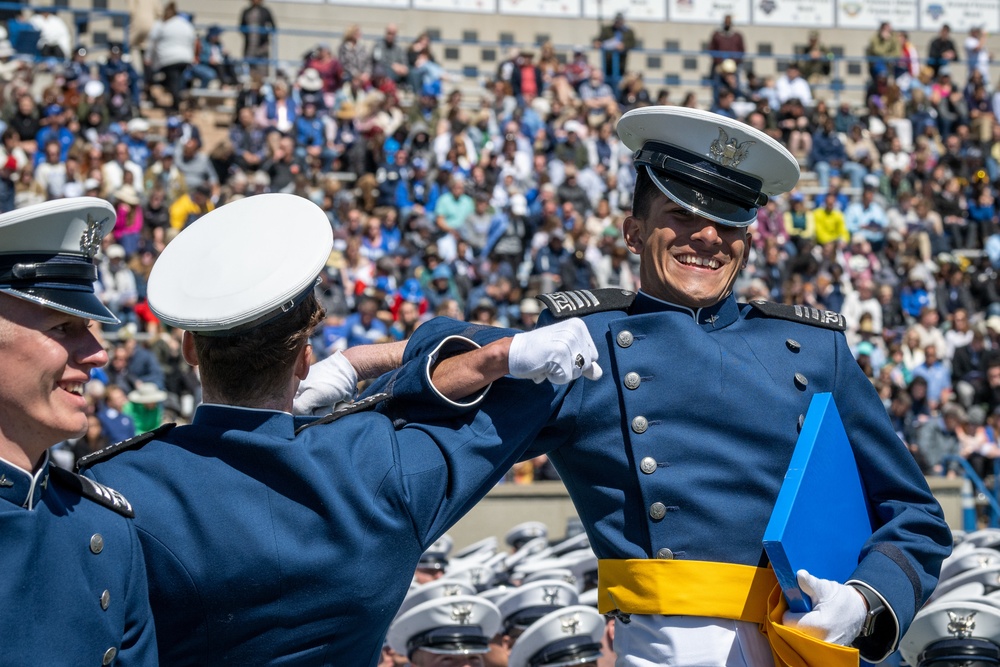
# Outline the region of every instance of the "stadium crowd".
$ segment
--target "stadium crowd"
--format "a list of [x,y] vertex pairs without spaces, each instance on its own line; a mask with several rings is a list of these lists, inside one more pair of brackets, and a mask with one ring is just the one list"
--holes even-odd
[[[99,294],[123,325],[105,328],[112,361],[89,386],[95,410],[87,436],[60,448],[63,462],[169,420],[186,419],[200,399],[198,375],[182,360],[178,332],[162,327],[145,303],[145,281],[158,254],[179,231],[219,205],[262,192],[289,192],[310,198],[327,212],[337,243],[317,290],[328,315],[312,339],[318,359],[352,345],[406,339],[421,322],[438,314],[488,324],[530,329],[541,309],[534,295],[550,291],[604,288],[639,289],[638,267],[620,235],[635,182],[631,156],[615,136],[615,120],[628,109],[655,103],[698,106],[698,95],[670,89],[648,90],[638,69],[619,69],[636,40],[622,18],[602,28],[592,44],[561,55],[551,44],[510,50],[479,99],[468,99],[438,62],[428,33],[404,45],[394,24],[373,40],[345,25],[340,44],[317,43],[295,68],[276,68],[265,59],[274,19],[260,0],[252,0],[239,19],[246,37],[243,58],[227,52],[214,25],[199,35],[190,17],[170,3],[131,46],[113,43],[101,57],[69,42],[52,14],[36,14],[40,58],[23,57],[1,39],[0,212],[59,197],[90,195],[108,198],[117,208],[117,223],[101,254]],[[989,55],[976,29],[958,46],[945,25],[922,59],[906,34],[883,25],[867,47],[870,78],[862,105],[831,104],[813,89],[829,75],[828,50],[814,31],[779,77],[757,76],[742,52],[742,38],[729,19],[711,37],[711,111],[745,121],[780,140],[802,164],[804,178],[790,195],[761,207],[753,234],[753,254],[735,289],[745,299],[765,299],[843,313],[853,353],[881,394],[900,435],[928,474],[953,474],[957,454],[987,476],[1000,456],[1000,239],[995,188],[1000,181],[1000,95],[989,81]],[[235,113],[224,134],[206,125],[193,88],[226,91],[235,101]],[[527,482],[553,474],[542,460],[512,470],[512,481]]]

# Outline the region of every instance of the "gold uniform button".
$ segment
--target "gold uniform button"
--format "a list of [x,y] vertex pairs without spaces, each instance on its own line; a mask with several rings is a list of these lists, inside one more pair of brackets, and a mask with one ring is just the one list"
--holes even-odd
[[644,457],[640,463],[640,469],[643,473],[647,474],[651,474],[655,471],[657,467],[657,463],[655,459],[651,457]]
[[671,549],[667,548],[660,548],[656,554],[656,558],[661,559],[670,560],[674,558],[674,555]]
[[104,541],[102,535],[96,532],[90,539],[90,549],[93,554],[99,554],[103,551],[104,545]]
[[620,332],[617,336],[616,340],[618,345],[623,348],[628,348],[632,344],[634,339],[633,334],[629,331],[625,330]]
[[655,520],[660,520],[665,516],[666,512],[666,508],[664,504],[660,502],[655,502],[650,506],[649,513],[650,517]]
[[641,383],[641,378],[638,373],[634,372],[630,372],[625,375],[624,380],[624,384],[627,389],[633,390],[639,387]]

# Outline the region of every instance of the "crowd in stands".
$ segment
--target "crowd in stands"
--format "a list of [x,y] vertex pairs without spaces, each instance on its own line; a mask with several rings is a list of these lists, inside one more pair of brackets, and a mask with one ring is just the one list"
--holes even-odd
[[[178,232],[218,205],[264,192],[292,192],[311,199],[327,211],[337,244],[317,289],[327,314],[312,340],[318,359],[349,346],[407,338],[422,321],[439,314],[502,327],[531,328],[540,314],[536,294],[557,290],[640,287],[638,265],[621,237],[621,222],[629,213],[635,169],[613,128],[626,110],[649,104],[699,105],[696,92],[646,88],[640,70],[621,68],[636,39],[621,17],[601,29],[591,45],[561,55],[551,44],[507,53],[487,90],[473,100],[451,83],[426,32],[404,43],[393,24],[374,40],[345,25],[340,44],[318,43],[293,69],[266,62],[274,19],[260,0],[252,0],[240,18],[246,37],[242,58],[226,52],[215,26],[199,35],[190,18],[169,4],[141,42],[111,45],[99,58],[82,46],[51,47],[38,62],[15,55],[9,41],[0,41],[3,131],[0,137],[0,211],[59,197],[91,195],[109,198],[119,211],[114,231],[101,255],[100,295],[124,324],[105,328],[112,361],[92,386],[95,409],[92,433],[66,447],[77,455],[153,427],[164,419],[187,419],[200,398],[198,376],[181,358],[178,332],[163,328],[145,303],[145,281],[158,254]],[[993,89],[982,35],[974,29],[959,47],[944,26],[922,58],[906,34],[883,25],[867,47],[871,79],[861,104],[831,103],[815,87],[829,76],[829,50],[814,31],[779,77],[757,76],[742,52],[742,37],[729,18],[711,37],[711,111],[743,120],[781,141],[799,160],[804,172],[799,188],[759,209],[750,262],[736,285],[738,295],[843,312],[852,349],[884,400],[898,431],[928,474],[950,474],[956,467],[945,457],[958,454],[987,475],[1000,454],[1000,245],[995,185],[1000,182],[1000,93]],[[210,131],[187,88],[218,85],[233,92],[237,108],[223,137],[204,142]],[[548,475],[541,462],[512,474],[521,482]]]

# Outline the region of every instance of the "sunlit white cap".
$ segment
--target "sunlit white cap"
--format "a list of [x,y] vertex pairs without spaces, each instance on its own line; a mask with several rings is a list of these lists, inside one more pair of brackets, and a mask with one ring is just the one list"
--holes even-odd
[[797,161],[778,141],[746,124],[711,112],[684,107],[666,106],[650,106],[630,110],[618,121],[617,132],[624,145],[632,151],[635,165],[646,169],[653,182],[669,198],[681,206],[709,219],[729,226],[746,227],[756,220],[756,210],[772,196],[789,191],[797,183],[800,173]]
[[488,642],[500,628],[500,612],[494,604],[478,596],[451,596],[431,600],[415,607],[400,615],[390,627],[387,637],[389,644],[396,653],[410,657],[417,649],[436,654],[453,655],[481,654],[488,652]]
[[258,195],[227,204],[199,218],[169,243],[154,265],[148,282],[148,297],[151,310],[166,324],[199,333],[222,335],[241,333],[272,320],[295,306],[310,293],[332,250],[333,238],[329,221],[323,210],[307,199],[293,195],[276,193]]
[[551,612],[537,621],[518,638],[508,658],[508,667],[567,667],[592,662],[601,655],[601,638],[605,628],[605,618],[590,606],[575,605]]

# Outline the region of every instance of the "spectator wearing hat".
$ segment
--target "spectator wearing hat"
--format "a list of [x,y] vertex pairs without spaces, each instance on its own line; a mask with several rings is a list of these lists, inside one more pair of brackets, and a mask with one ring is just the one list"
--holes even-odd
[[143,211],[139,194],[132,185],[124,185],[112,194],[116,203],[116,221],[113,231],[114,240],[123,247],[127,257],[131,257],[137,252],[144,224]]
[[213,80],[218,80],[222,86],[231,86],[237,82],[234,65],[228,52],[221,42],[222,28],[217,25],[213,25],[208,28],[203,39],[199,42],[198,59],[196,64],[192,67],[193,77],[201,80],[203,87]]
[[456,284],[453,271],[448,264],[442,263],[429,272],[425,272],[428,276],[424,290],[431,312],[437,312],[443,304],[449,301],[455,301],[461,314],[463,311],[462,306],[464,302]]
[[8,39],[0,39],[0,82],[9,83],[13,81],[18,72],[25,69],[25,63],[18,59],[14,59],[16,52]]
[[126,135],[123,140],[128,147],[129,159],[140,167],[144,171],[148,165],[150,154],[150,150],[147,139],[147,134],[150,128],[149,122],[145,119],[140,117],[136,117],[128,121],[126,125]]
[[123,409],[123,413],[132,419],[135,425],[136,433],[140,434],[152,431],[160,426],[163,420],[163,404],[168,398],[168,394],[153,383],[142,383],[135,389],[129,392],[127,396],[128,401]]
[[138,298],[138,293],[135,275],[128,266],[125,250],[121,245],[116,243],[108,246],[98,268],[98,274],[101,286],[100,299],[110,311],[114,313],[117,319],[123,323],[134,322],[134,308]]
[[117,42],[110,42],[106,57],[98,68],[99,78],[107,90],[112,90],[112,82],[117,74],[124,73],[123,88],[126,94],[131,98],[130,102],[137,107],[139,103],[140,85],[140,77],[129,60],[125,59],[122,44]]
[[164,76],[164,86],[171,97],[170,110],[178,111],[182,93],[185,89],[185,72],[195,61],[195,50],[197,35],[194,27],[185,15],[179,14],[175,2],[169,2],[164,8],[162,20],[154,24],[149,36],[152,66],[155,72]]

